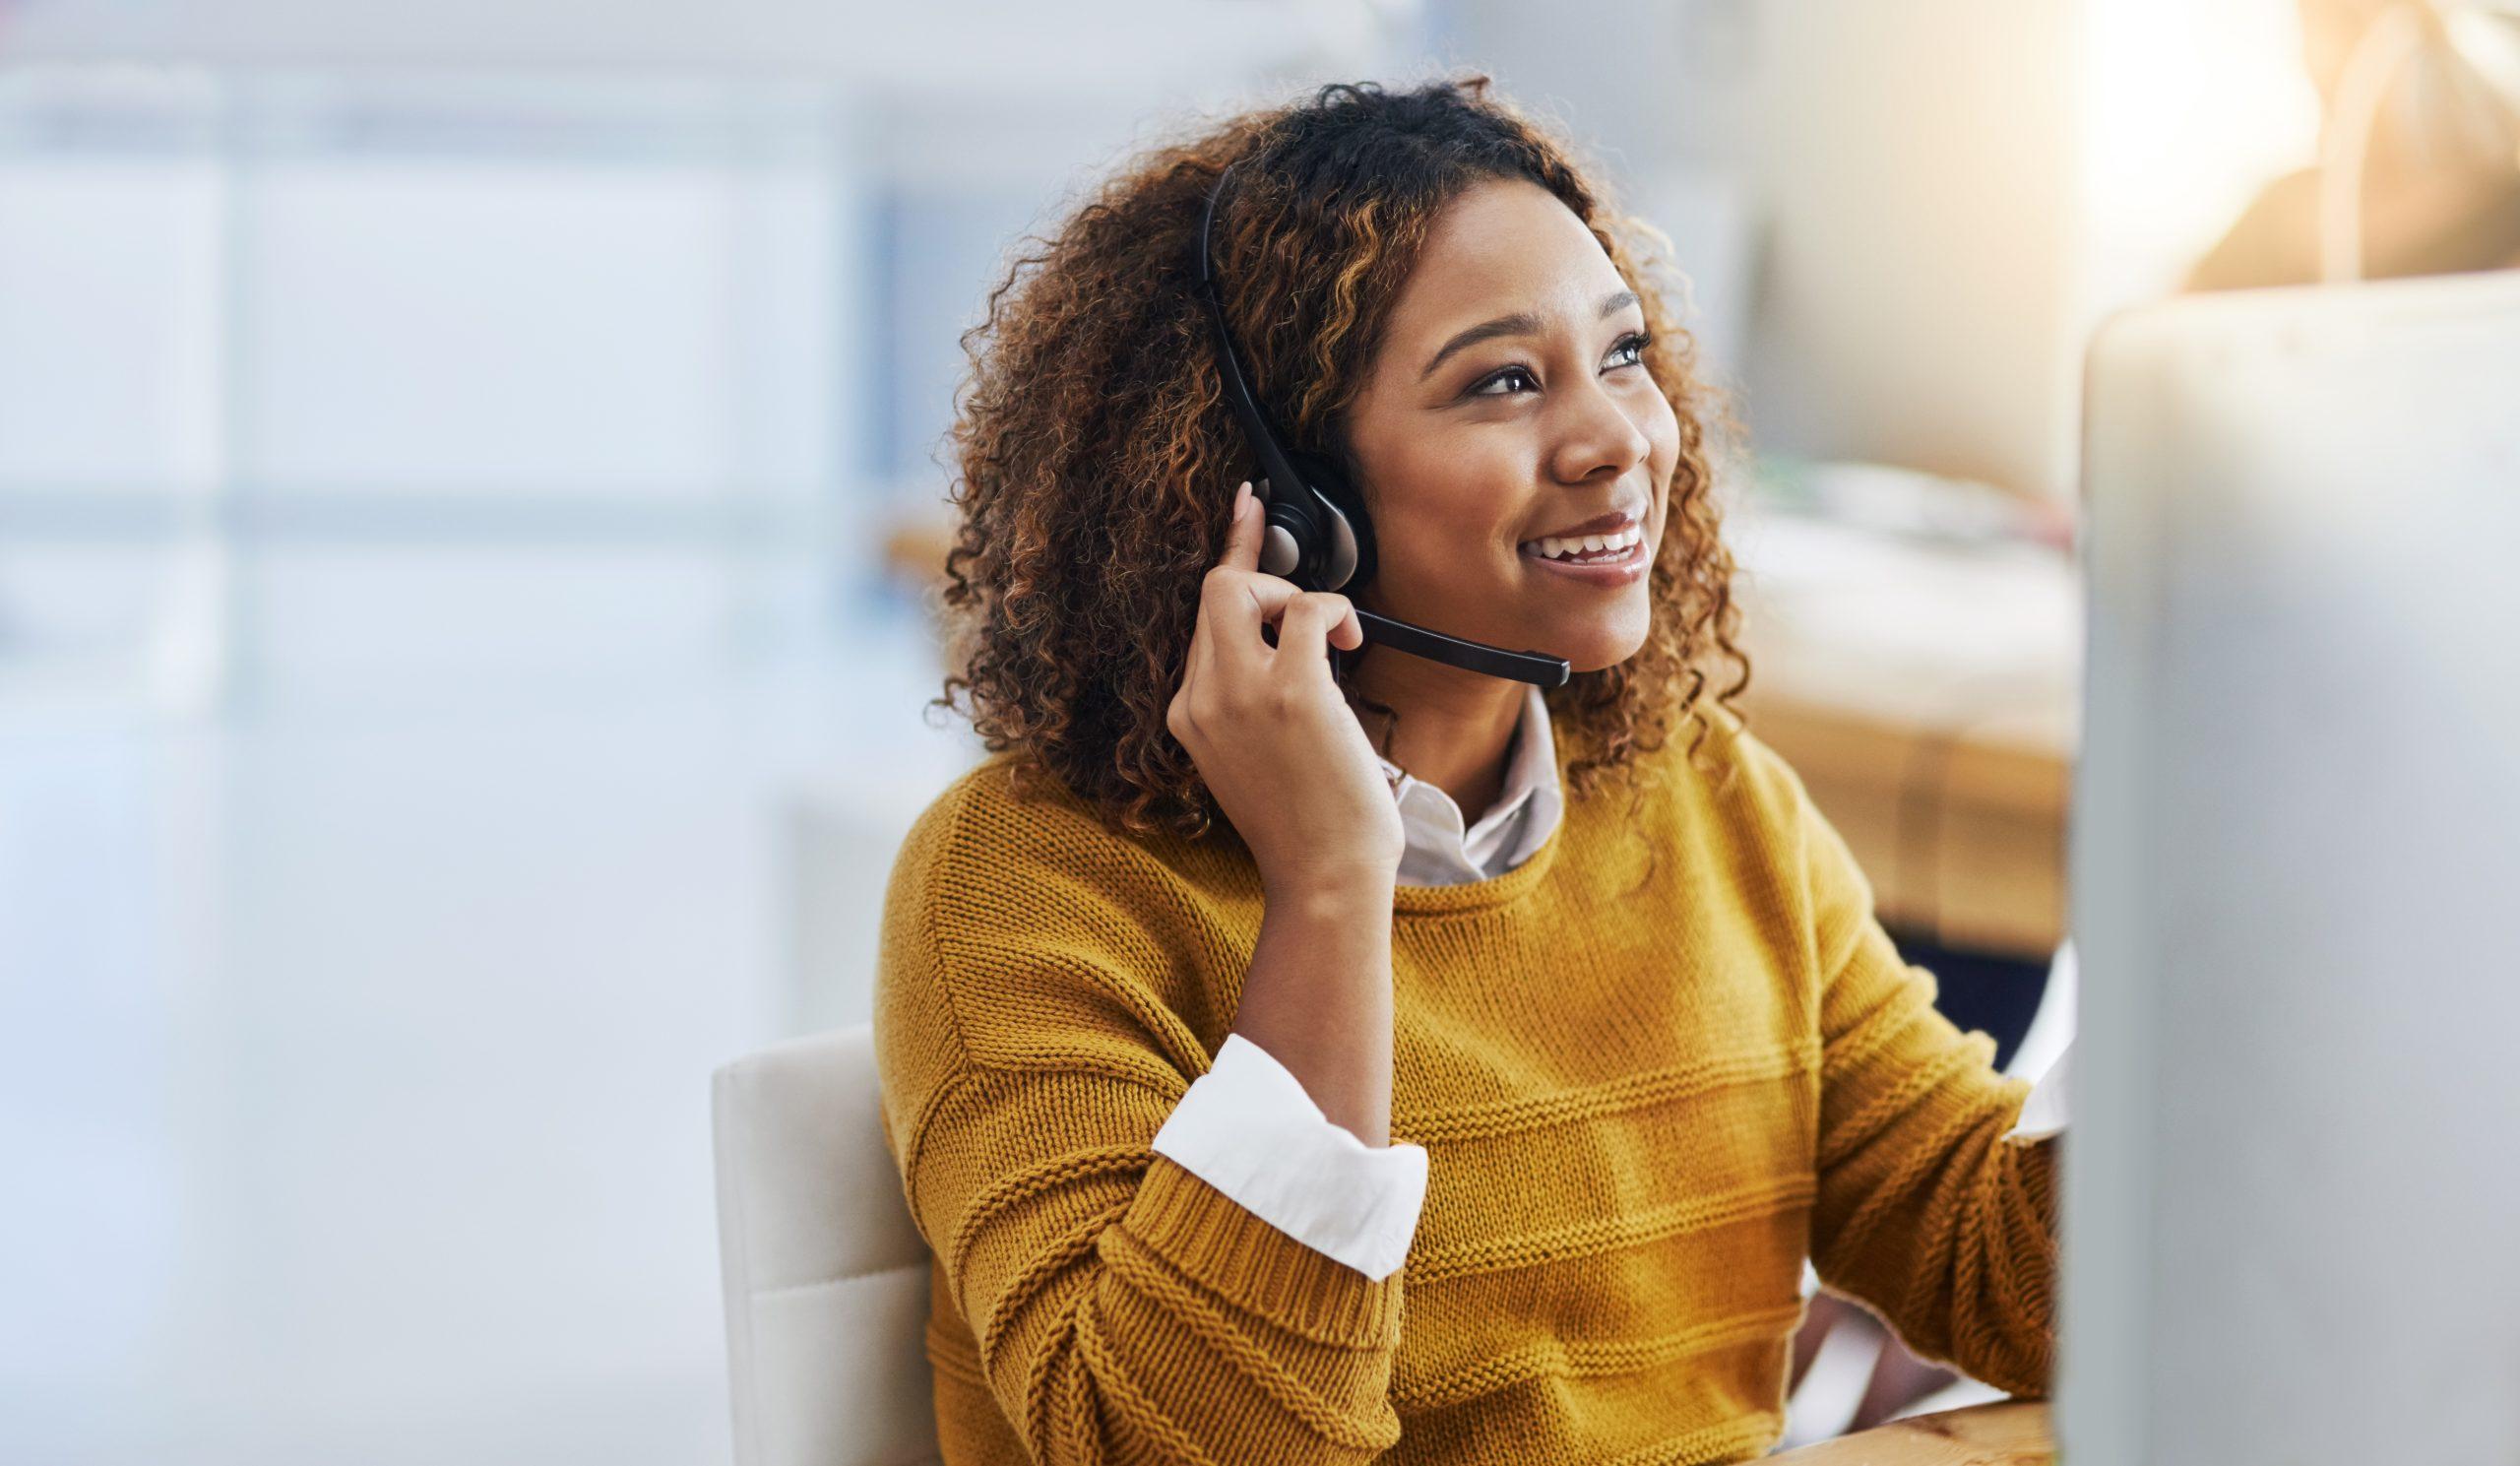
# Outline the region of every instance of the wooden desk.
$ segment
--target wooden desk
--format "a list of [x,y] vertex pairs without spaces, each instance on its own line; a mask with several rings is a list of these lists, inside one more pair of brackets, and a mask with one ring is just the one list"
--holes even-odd
[[2042,1401],[2004,1401],[1969,1408],[1902,1419],[1876,1429],[1767,1457],[1767,1461],[1791,1466],[2051,1466],[2056,1459],[2049,1428],[2049,1406]]
[[2065,847],[2072,759],[2079,724],[2081,596],[2072,561],[2059,551],[2032,545],[1946,547],[1811,520],[1745,509],[1727,528],[1736,554],[1752,681],[1739,700],[1754,730],[1796,768],[1871,881],[1882,920],[1958,947],[2046,961],[2066,932]]

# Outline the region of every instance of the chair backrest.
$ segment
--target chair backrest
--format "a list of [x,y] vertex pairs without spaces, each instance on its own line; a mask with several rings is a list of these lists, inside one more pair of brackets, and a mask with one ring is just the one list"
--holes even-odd
[[908,1212],[881,1128],[871,1026],[859,1026],[778,1045],[725,1065],[713,1076],[714,1145],[736,1466],[915,1466],[938,1459],[930,1377],[923,1342],[930,1298],[928,1253]]

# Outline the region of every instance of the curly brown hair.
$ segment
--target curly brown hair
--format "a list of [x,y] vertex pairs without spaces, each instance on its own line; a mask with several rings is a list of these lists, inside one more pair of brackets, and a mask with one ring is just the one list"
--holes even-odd
[[[1584,741],[1566,771],[1576,797],[1664,743],[1672,720],[1696,713],[1713,664],[1728,660],[1738,674],[1715,699],[1726,706],[1749,681],[1716,504],[1707,429],[1733,419],[1696,373],[1693,342],[1671,317],[1636,239],[1651,232],[1617,213],[1566,145],[1471,76],[1392,93],[1374,84],[1335,85],[1282,107],[1241,114],[1190,140],[1158,147],[1123,166],[1046,236],[1027,236],[962,346],[972,361],[951,440],[960,522],[940,594],[959,667],[929,705],[966,713],[990,751],[1019,750],[1016,783],[1046,769],[1117,830],[1201,837],[1222,814],[1166,719],[1196,626],[1203,576],[1221,552],[1246,449],[1226,405],[1189,267],[1202,209],[1223,168],[1239,164],[1214,242],[1230,326],[1263,406],[1293,446],[1354,468],[1341,429],[1395,300],[1444,204],[1487,179],[1528,179],[1547,189],[1587,224],[1641,301],[1652,342],[1645,362],[1682,425],[1666,530],[1650,574],[1653,631],[1635,656],[1547,692],[1553,730]],[[1350,474],[1371,511],[1375,490]]]

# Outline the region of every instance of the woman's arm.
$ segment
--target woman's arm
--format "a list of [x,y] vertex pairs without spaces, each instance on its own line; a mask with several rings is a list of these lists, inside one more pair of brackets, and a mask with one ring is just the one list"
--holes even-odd
[[993,804],[980,819],[925,819],[906,847],[889,899],[876,1017],[887,1124],[913,1215],[938,1261],[953,1307],[970,1325],[993,1395],[1034,1460],[1070,1466],[1120,1460],[1368,1462],[1399,1439],[1387,1395],[1401,1313],[1401,1273],[1376,1280],[1286,1235],[1150,1145],[1201,1062],[1200,1043],[1157,995],[1173,956],[1139,917],[1157,901],[1131,902],[1109,860],[1059,860],[1001,823]]
[[1904,961],[1874,916],[1871,890],[1840,836],[1810,801],[1797,777],[1764,745],[1744,739],[1772,783],[1790,793],[1798,867],[1808,900],[1822,1055],[1811,1255],[1821,1281],[1875,1307],[1915,1352],[2017,1394],[2045,1396],[2050,1379],[2061,1135],[2008,1140],[2032,1086],[1993,1068],[1994,1040],[1982,1032],[1961,1033],[1934,1005],[1935,978]]
[[1266,893],[1263,923],[1232,1027],[1293,1073],[1326,1116],[1373,1147],[1387,1144],[1392,1079],[1391,919],[1405,829],[1375,752],[1329,669],[1329,647],[1359,647],[1363,635],[1346,597],[1298,591],[1292,582],[1259,571],[1262,517],[1247,480],[1238,489],[1224,550],[1203,581],[1200,615],[1166,723],[1252,855]]
[[1293,1074],[1329,1119],[1348,1129],[1368,1146],[1388,1145],[1393,1066],[1392,907],[1394,878],[1324,888],[1271,892],[1232,1030],[1264,1050]]
[[1283,885],[1269,895],[1234,1019],[1212,1071],[1200,1078],[1155,1138],[1154,1147],[1298,1241],[1380,1280],[1403,1266],[1423,1201],[1427,1171],[1423,1147],[1388,1144],[1392,1061],[1391,887],[1387,882],[1301,899]]
[[1905,964],[1875,924],[1847,946],[1822,994],[1823,1068],[1811,1255],[1823,1282],[1881,1310],[1913,1351],[2017,1394],[2045,1396],[2050,1381],[2061,1134],[2007,1139],[2031,1086],[1994,1070],[1990,1036],[1958,1031],[1933,1005],[1936,987],[1930,972]]
[[[969,783],[912,832],[889,890],[876,1022],[889,1130],[912,1211],[976,1345],[993,1394],[1036,1461],[1364,1462],[1396,1443],[1400,1426],[1387,1398],[1400,1315],[1400,1272],[1372,1278],[1276,1228],[1151,1144],[1208,1055],[1160,993],[1196,955],[1150,927],[1147,913],[1172,909],[1166,871],[1141,851],[1083,821],[1003,802]],[[1257,572],[1261,516],[1246,483],[1222,556],[1203,583],[1200,621],[1166,722],[1252,854],[1266,895],[1261,930],[1233,1006],[1235,1030],[1291,1071],[1327,1116],[1376,1148],[1387,1142],[1392,1068],[1390,909],[1404,831],[1372,750],[1328,670],[1327,646],[1362,642],[1348,602]]]

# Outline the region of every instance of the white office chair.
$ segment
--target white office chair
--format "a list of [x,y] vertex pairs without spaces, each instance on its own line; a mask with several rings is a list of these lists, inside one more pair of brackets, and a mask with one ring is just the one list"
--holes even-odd
[[871,1026],[863,1025],[775,1046],[718,1069],[713,1082],[714,1145],[736,1466],[931,1466],[939,1460],[924,1333],[930,1304],[929,1255],[910,1217],[881,1130]]

